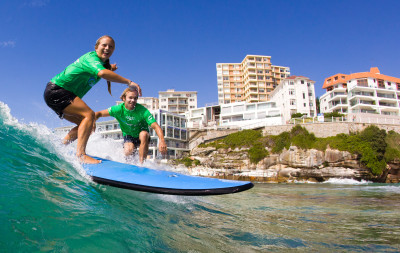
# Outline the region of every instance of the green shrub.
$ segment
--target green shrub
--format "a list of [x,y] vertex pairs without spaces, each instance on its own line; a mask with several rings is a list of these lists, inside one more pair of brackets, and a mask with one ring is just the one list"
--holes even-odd
[[300,113],[295,113],[291,115],[292,120],[294,118],[300,118],[304,115],[306,114]]
[[385,141],[387,145],[386,150],[384,156],[386,162],[392,162],[400,159],[400,134],[397,133],[391,130],[391,131],[388,132],[385,138]]
[[314,134],[313,133],[309,133],[306,128],[299,126],[301,125],[295,125],[297,126],[293,127],[290,134],[292,138],[291,139],[291,145],[293,145],[303,149],[308,149],[312,148],[314,143],[316,142],[316,138]]
[[243,130],[229,135],[223,139],[223,142],[227,145],[232,148],[245,146],[247,147],[251,147],[255,141],[256,141],[262,137],[261,131],[253,130]]
[[387,135],[385,130],[381,129],[380,130],[377,126],[371,125],[373,126],[369,126],[363,130],[360,134],[360,138],[364,141],[369,142],[372,148],[372,149],[376,151],[380,159],[382,159],[384,155],[387,145],[385,140],[386,136]]
[[345,116],[345,115],[338,112],[332,112],[330,113],[324,113],[324,117],[327,118],[336,117],[340,117]]
[[248,151],[249,158],[251,163],[256,164],[263,159],[269,155],[268,151],[266,150],[264,145],[260,142],[256,142]]
[[280,153],[284,148],[288,149],[290,147],[291,139],[290,137],[290,133],[286,132],[282,132],[282,133],[276,136],[272,136],[272,138],[271,138],[273,143],[272,146],[272,150],[270,150],[274,153]]

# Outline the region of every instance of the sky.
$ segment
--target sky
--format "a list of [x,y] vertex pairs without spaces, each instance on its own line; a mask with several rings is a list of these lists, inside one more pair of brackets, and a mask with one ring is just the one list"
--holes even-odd
[[[94,50],[95,40],[106,33],[116,40],[116,48],[110,60],[118,65],[117,73],[140,84],[145,97],[158,97],[158,92],[173,88],[177,91],[198,91],[198,108],[218,101],[216,63],[239,63],[248,55],[271,55],[271,64],[290,67],[292,75],[303,75],[315,81],[316,96],[320,96],[326,92],[322,87],[325,78],[340,73],[346,74],[369,71],[370,67],[379,67],[381,74],[400,77],[400,45],[400,1],[383,0],[379,1],[289,0],[274,1],[266,0],[115,0],[111,1],[99,0],[93,1],[71,0],[0,0],[0,52],[2,59],[0,66],[0,101],[8,105],[13,116],[23,123],[35,122],[52,128],[72,125],[68,121],[60,119],[43,101],[43,92],[48,81],[83,54]],[[112,83],[112,97],[108,94],[106,81],[102,80],[89,91],[83,99],[95,112],[113,106],[126,86],[118,83]]]

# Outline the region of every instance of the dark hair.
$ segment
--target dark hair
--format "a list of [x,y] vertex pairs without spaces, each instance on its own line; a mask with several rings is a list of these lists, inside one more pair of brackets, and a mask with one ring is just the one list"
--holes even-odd
[[[104,64],[105,65],[103,65],[106,69],[111,70],[111,67],[109,59],[107,59]],[[112,97],[111,88],[111,82],[107,80],[107,83],[108,91]]]

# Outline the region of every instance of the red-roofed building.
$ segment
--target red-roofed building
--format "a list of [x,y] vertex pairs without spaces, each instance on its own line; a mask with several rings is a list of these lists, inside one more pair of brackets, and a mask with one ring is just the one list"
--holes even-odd
[[381,74],[377,67],[372,67],[369,72],[360,72],[346,75],[340,73],[332,76],[325,79],[323,86],[326,91],[326,93],[320,97],[320,108],[322,113],[333,112],[337,112],[346,114],[351,113],[368,113],[398,116],[400,116],[400,99],[400,78],[393,77]]

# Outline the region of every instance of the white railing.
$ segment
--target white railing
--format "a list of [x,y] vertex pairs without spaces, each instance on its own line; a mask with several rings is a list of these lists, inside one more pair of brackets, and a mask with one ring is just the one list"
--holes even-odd
[[375,124],[389,124],[400,125],[400,117],[396,115],[391,116],[374,114],[362,113],[356,114],[351,114],[340,117],[324,117],[322,121],[321,118],[315,117],[311,118],[294,118],[289,120],[289,124],[304,124],[321,123],[344,122],[362,123]]

